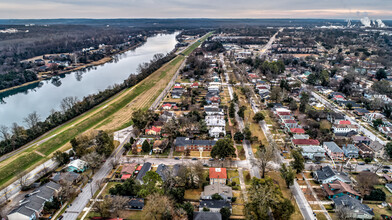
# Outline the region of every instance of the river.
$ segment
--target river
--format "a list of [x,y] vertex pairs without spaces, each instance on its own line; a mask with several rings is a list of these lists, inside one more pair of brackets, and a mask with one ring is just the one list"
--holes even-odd
[[51,113],[52,109],[56,110],[60,110],[60,103],[63,98],[70,96],[76,96],[80,100],[84,97],[90,94],[96,93],[105,89],[109,86],[114,84],[123,82],[129,75],[135,73],[139,64],[150,61],[155,54],[160,53],[167,53],[173,50],[177,42],[175,36],[179,33],[161,34],[148,38],[145,44],[137,48],[115,56],[112,62],[109,62],[99,66],[92,67],[83,71],[76,71],[61,75],[55,79],[50,79],[19,88],[0,93],[0,125],[4,125],[10,127],[12,123],[16,122],[20,125],[24,125],[23,120],[27,115],[35,111],[39,114],[41,120],[44,120]]

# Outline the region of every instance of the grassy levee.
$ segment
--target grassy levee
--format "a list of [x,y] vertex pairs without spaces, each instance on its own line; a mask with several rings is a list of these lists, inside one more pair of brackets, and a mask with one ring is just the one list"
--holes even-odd
[[[51,138],[41,144],[25,150],[20,153],[0,162],[0,188],[3,188],[16,180],[16,176],[23,171],[28,171],[33,169],[36,165],[41,163],[50,158],[52,153],[59,149],[69,142],[74,137],[102,123],[121,109],[125,107],[141,94],[149,94],[152,100],[158,97],[163,88],[156,88],[159,80],[167,77],[171,78],[173,74],[167,74],[168,72],[175,73],[172,68],[179,68],[180,64],[186,57],[179,55],[153,73],[135,86],[122,91],[103,103],[82,115],[49,132],[39,139]],[[188,55],[204,41],[211,33],[202,38],[201,40],[196,42],[183,52]],[[126,127],[132,124],[131,120],[125,123],[119,124],[114,127],[110,131],[120,128]],[[145,109],[153,102],[149,101],[138,107]],[[43,157],[32,151],[37,151],[47,156]],[[149,92],[153,87],[155,90]],[[50,137],[55,134],[57,136]]]

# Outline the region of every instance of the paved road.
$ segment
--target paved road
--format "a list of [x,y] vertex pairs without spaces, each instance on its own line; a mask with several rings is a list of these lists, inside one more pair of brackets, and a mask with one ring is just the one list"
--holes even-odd
[[77,219],[77,218],[94,194],[99,188],[100,183],[102,179],[106,178],[112,169],[112,165],[110,164],[110,160],[115,158],[121,156],[124,151],[123,145],[128,142],[131,136],[133,136],[132,130],[132,126],[122,130],[114,135],[114,138],[120,141],[120,144],[110,157],[106,161],[98,171],[93,175],[91,182],[87,184],[83,187],[82,191],[74,201],[72,202],[63,215],[65,220],[73,220]]
[[306,85],[303,85],[305,89],[311,93],[313,97],[314,97],[327,107],[337,112],[345,115],[347,121],[348,119],[352,124],[357,126],[359,127],[359,131],[363,133],[372,140],[376,140],[382,144],[382,145],[386,145],[386,142],[382,140],[376,135],[356,121],[355,118],[350,117],[345,110],[341,110],[337,107],[333,105],[327,100],[323,97],[312,91],[308,89]]

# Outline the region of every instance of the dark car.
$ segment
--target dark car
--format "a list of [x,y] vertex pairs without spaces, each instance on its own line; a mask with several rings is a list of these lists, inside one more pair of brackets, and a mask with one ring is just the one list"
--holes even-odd
[[209,165],[205,163],[202,165],[205,167],[209,167]]
[[382,172],[387,173],[390,171],[386,169],[383,169]]
[[209,161],[214,161],[214,158],[210,158]]
[[362,170],[364,171],[370,172],[370,169],[367,168],[367,169]]
[[358,162],[358,165],[365,165],[365,162]]
[[192,158],[192,160],[199,160],[196,158]]
[[386,165],[382,167],[385,169],[390,169],[390,166]]
[[173,158],[176,160],[177,160],[181,159],[178,157]]

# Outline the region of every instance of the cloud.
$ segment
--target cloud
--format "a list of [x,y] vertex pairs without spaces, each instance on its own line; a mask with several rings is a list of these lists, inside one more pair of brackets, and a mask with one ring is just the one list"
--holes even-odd
[[[366,15],[372,17],[387,18],[392,19],[392,0],[287,0],[213,0],[114,0],[20,0],[16,1],[0,0],[0,18],[6,19],[15,18],[179,18],[262,18],[333,18],[362,17]],[[350,13],[355,10],[357,13]]]

